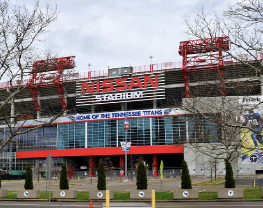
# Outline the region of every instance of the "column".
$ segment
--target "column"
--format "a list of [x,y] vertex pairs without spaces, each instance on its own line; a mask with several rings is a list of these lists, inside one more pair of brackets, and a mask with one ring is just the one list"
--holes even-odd
[[15,106],[14,99],[15,98],[11,99],[10,104],[11,102],[11,108],[10,117],[11,115],[10,122],[12,124],[14,124],[15,118],[14,119],[15,113]]
[[153,176],[156,177],[158,176],[158,159],[157,161],[158,158],[156,154],[154,154],[153,157],[153,168],[152,166],[153,172]]
[[91,113],[95,113],[95,105],[92,105],[91,108]]
[[157,100],[154,99],[153,102],[153,109],[157,109]]
[[121,111],[125,111],[125,107],[124,103],[121,103]]
[[94,176],[95,164],[95,156],[89,156],[89,177],[90,177]]
[[125,160],[124,155],[121,155],[120,158],[120,168],[119,166],[120,170],[120,177],[124,177],[125,175]]
[[[67,88],[63,87],[64,94],[63,95],[63,99],[65,103],[66,107],[68,103],[67,102],[67,94],[68,94],[66,89]],[[65,110],[64,108],[63,116],[67,116],[67,106]]]

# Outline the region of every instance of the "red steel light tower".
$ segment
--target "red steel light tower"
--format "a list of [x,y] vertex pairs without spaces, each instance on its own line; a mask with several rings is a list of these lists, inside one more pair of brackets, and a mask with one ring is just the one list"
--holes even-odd
[[[222,51],[226,51],[229,50],[229,36],[225,36],[221,37],[210,38],[195,40],[181,41],[179,47],[179,53],[182,57],[182,65],[183,77],[185,88],[185,98],[190,98],[191,97],[189,85],[189,73],[193,71],[214,70],[219,70],[219,74],[221,86],[221,95],[225,97],[226,93],[223,75],[223,58]],[[198,55],[192,55],[196,53]]]
[[59,99],[62,105],[62,109],[64,110],[67,108],[67,104],[64,96],[63,75],[63,71],[66,69],[71,69],[75,67],[75,63],[74,60],[75,56],[70,56],[66,57],[58,58],[36,61],[33,65],[31,78],[28,84],[29,90],[35,106],[36,111],[39,112],[40,110],[40,105],[38,100],[37,91],[38,88],[49,87],[55,86],[57,90],[59,97]]

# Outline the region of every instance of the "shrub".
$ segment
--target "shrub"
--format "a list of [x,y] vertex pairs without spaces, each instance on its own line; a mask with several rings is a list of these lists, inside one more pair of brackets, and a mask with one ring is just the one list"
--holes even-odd
[[97,189],[100,190],[106,190],[106,175],[103,162],[100,159],[98,170],[98,174]]
[[225,188],[235,188],[235,180],[233,176],[233,172],[231,163],[226,159],[225,160],[225,166],[226,170],[225,181]]
[[25,176],[25,181],[24,188],[27,190],[31,190],[33,189],[33,185],[32,170],[30,164],[27,164]]
[[143,163],[144,162],[140,162],[137,169],[136,183],[137,187],[138,190],[147,189],[148,184],[147,181],[147,176],[145,167]]
[[67,175],[67,169],[65,163],[62,165],[62,169],[60,175],[60,189],[67,189],[65,190],[69,189],[69,185]]
[[182,163],[182,167],[181,182],[181,188],[184,189],[192,189],[192,186],[190,177],[187,163],[183,160]]

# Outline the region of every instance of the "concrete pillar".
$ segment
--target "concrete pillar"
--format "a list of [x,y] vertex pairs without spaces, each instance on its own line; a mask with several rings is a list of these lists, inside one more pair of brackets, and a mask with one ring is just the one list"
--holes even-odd
[[157,161],[158,158],[156,154],[154,154],[153,157],[153,168],[152,166],[153,172],[153,176],[156,177],[158,176],[158,159]]
[[37,119],[41,119],[40,111],[37,111]]
[[93,177],[94,176],[95,164],[95,156],[89,156],[89,177]]
[[120,177],[124,177],[125,175],[125,160],[124,155],[121,155],[120,158]]
[[[40,94],[39,90],[37,90],[38,99],[37,97],[40,108],[41,109],[41,104],[40,99],[39,99],[41,95]],[[38,111],[37,112],[37,119],[41,119],[41,117],[40,110]]]
[[[67,88],[63,87],[64,91],[64,95],[62,96],[64,96],[64,100],[67,106],[68,103],[67,102],[67,94],[68,94],[66,89]],[[67,109],[65,109],[63,113],[63,116],[67,116]]]
[[95,113],[95,105],[92,105],[91,108],[91,113]]
[[11,103],[11,108],[10,117],[11,115],[10,122],[12,124],[14,124],[15,118],[14,119],[15,113],[15,106],[14,99],[12,99],[10,103]]
[[125,111],[125,103],[121,103],[121,111]]
[[157,109],[157,100],[153,100],[153,109]]

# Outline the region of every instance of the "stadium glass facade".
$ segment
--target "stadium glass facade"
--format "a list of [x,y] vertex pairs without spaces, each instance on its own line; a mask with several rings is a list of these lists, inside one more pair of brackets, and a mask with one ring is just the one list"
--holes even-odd
[[[4,148],[1,160],[2,169],[11,172],[15,170],[25,170],[27,163],[29,162],[33,164],[44,163],[45,158],[41,158],[17,160],[16,157],[16,152],[50,150],[81,149],[90,148],[121,147],[120,142],[125,141],[125,132],[123,127],[124,125],[125,119],[121,119],[117,120],[107,120],[83,122],[73,122],[57,124],[47,127],[39,128],[17,136],[14,140],[15,142],[9,144]],[[173,145],[184,144],[188,140],[197,140],[199,135],[204,134],[211,137],[214,137],[218,135],[218,131],[210,121],[210,119],[206,120],[202,119],[197,122],[189,117],[184,116],[186,115],[180,115],[176,116],[159,117],[141,118],[136,118],[128,119],[130,126],[127,132],[127,141],[131,142],[132,148],[137,147],[157,146],[159,148],[168,145]],[[58,166],[65,162],[65,158],[61,157],[56,157],[54,160],[56,165]],[[0,130],[2,138],[8,138],[9,133],[7,128],[5,128]],[[26,128],[22,128],[21,130],[26,130]]]
[[[58,124],[49,127],[39,128],[17,136],[15,139],[16,142],[10,144],[4,148],[4,152],[14,151],[37,150],[60,149],[94,148],[111,147],[119,147],[121,142],[125,140],[124,124],[125,120],[110,120],[69,123]],[[196,121],[187,116],[171,116],[167,117],[139,118],[129,119],[130,128],[127,133],[127,138],[128,142],[132,142],[132,146],[146,146],[163,145],[182,144],[186,142],[186,140],[198,140],[199,135],[205,134],[210,137],[217,137],[218,133],[218,130],[209,118]],[[2,138],[8,138],[8,128],[0,130]],[[24,127],[22,130],[26,130]]]

